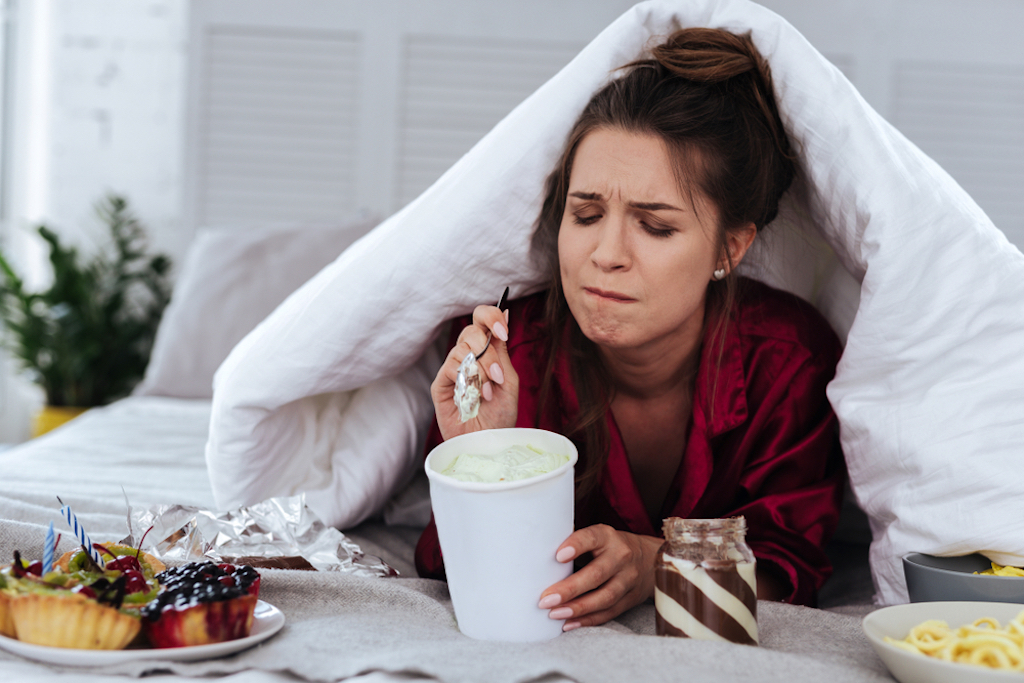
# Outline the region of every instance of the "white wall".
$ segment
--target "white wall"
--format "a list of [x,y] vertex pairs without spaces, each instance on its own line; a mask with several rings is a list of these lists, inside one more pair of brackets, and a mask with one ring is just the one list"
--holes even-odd
[[55,225],[96,239],[106,238],[91,209],[98,198],[109,191],[126,194],[153,235],[154,248],[181,255],[185,246],[178,237],[181,211],[181,169],[186,51],[187,2],[183,0],[55,0],[51,33],[53,43],[49,193],[46,217]]
[[840,67],[874,108],[942,166],[965,188],[1013,243],[1024,250],[1024,128],[1024,42],[1019,38],[1024,21],[1024,2],[1017,0],[852,0],[760,0],[763,4],[785,17],[824,54]]
[[[107,236],[93,214],[94,203],[109,191],[126,195],[153,236],[153,247],[179,258],[187,247],[181,233],[182,156],[188,0],[20,0],[17,5],[16,107],[8,224],[3,226],[4,248],[35,287],[47,282],[45,253],[34,234],[34,226],[43,221],[86,252]],[[21,440],[27,437],[29,417],[42,395],[20,378],[12,378],[0,360],[0,442]]]

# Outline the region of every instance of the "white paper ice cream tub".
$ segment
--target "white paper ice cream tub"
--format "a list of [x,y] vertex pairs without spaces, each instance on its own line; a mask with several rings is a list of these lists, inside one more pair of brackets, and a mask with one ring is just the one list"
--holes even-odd
[[[451,438],[431,450],[424,465],[430,484],[431,502],[455,614],[462,633],[475,639],[524,642],[549,640],[560,634],[564,622],[548,618],[548,610],[537,608],[542,590],[572,574],[572,563],[558,563],[555,558],[556,549],[574,530],[574,468],[579,456],[571,440],[554,432],[525,428],[483,430]],[[516,481],[489,483],[460,481],[440,473],[458,456],[466,453],[497,454],[514,445],[524,445],[570,457],[567,463],[548,473]]]

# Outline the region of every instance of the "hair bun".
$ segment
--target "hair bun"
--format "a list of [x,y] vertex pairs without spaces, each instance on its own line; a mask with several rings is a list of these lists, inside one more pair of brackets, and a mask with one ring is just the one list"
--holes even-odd
[[652,50],[652,61],[659,64],[675,76],[701,83],[718,83],[753,71],[763,75],[767,69],[767,65],[754,48],[748,34],[740,36],[720,30],[704,28],[688,28],[675,32],[667,40]]

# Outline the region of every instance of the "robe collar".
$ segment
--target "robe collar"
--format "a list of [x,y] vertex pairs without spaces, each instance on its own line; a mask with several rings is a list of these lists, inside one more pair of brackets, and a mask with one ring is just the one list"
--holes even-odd
[[[710,316],[706,319],[701,351],[701,358],[695,383],[692,416],[679,416],[690,421],[686,448],[666,497],[660,516],[688,517],[708,487],[714,472],[713,439],[743,424],[747,418],[746,384],[739,324],[734,307],[734,314],[724,330],[724,337],[717,333],[717,320]],[[603,476],[602,494],[633,532],[661,537],[660,521],[649,517],[632,475],[624,443],[610,409],[607,416],[611,438],[609,456]]]

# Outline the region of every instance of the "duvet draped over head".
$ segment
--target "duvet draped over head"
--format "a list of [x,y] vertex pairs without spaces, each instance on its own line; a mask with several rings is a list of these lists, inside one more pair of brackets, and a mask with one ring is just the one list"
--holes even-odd
[[544,274],[529,252],[546,178],[560,153],[568,131],[593,92],[652,45],[681,26],[708,26],[750,35],[771,66],[782,120],[798,153],[800,172],[758,249],[747,256],[741,272],[793,292],[816,304],[847,344],[828,394],[839,420],[853,490],[872,522],[871,564],[880,603],[907,601],[900,556],[911,551],[951,556],[982,550],[1001,563],[1024,565],[1024,539],[1014,516],[996,513],[1024,505],[1024,475],[1019,475],[1024,420],[1024,258],[954,180],[867,105],[847,79],[782,18],[746,0],[656,0],[635,6],[597,37],[572,62],[512,112],[426,192],[359,241],[291,297],[236,347],[217,373],[207,460],[217,505],[227,508],[306,490],[309,505],[328,522],[345,528],[375,514],[421,463],[423,440],[433,412],[428,388],[442,357],[433,344],[444,322],[494,298],[508,284],[514,298],[543,287]]

